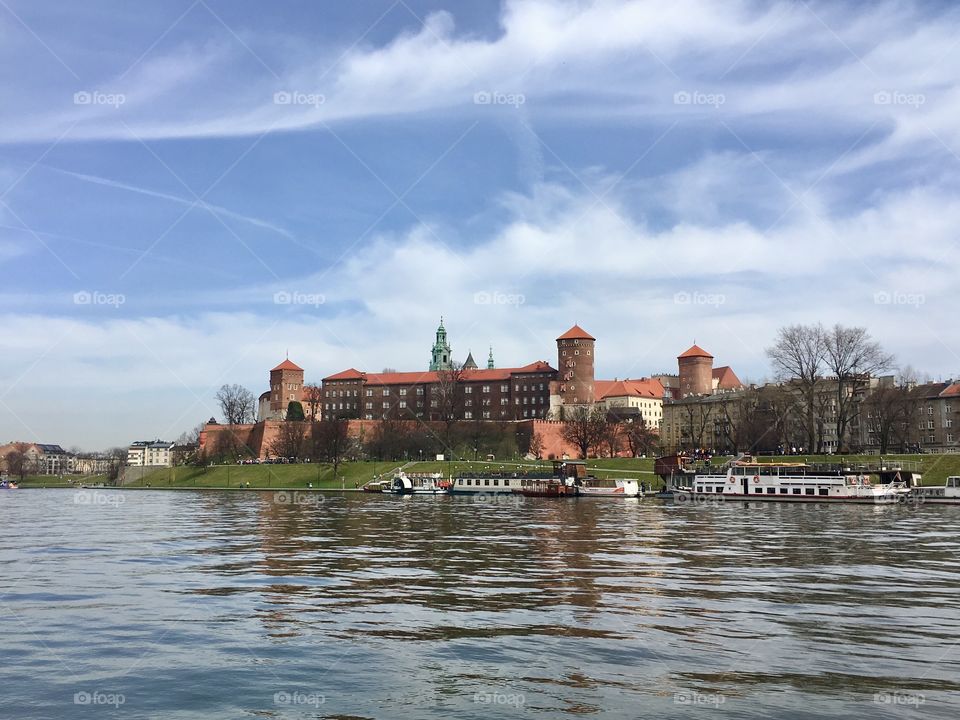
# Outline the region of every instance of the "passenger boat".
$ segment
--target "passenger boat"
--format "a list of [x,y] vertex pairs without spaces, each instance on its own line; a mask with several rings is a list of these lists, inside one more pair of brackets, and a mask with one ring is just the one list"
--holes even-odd
[[948,478],[943,486],[915,486],[912,490],[909,501],[925,504],[960,504],[960,476],[952,476]]
[[12,490],[19,489],[19,485],[17,482],[9,480],[0,480],[0,489],[7,489]]
[[442,473],[420,474],[407,474],[401,471],[394,476],[387,492],[392,494],[403,495],[438,495],[450,493],[451,482],[443,479]]
[[907,480],[899,467],[852,467],[841,464],[821,465],[810,465],[803,463],[758,463],[748,460],[739,460],[727,464],[725,468],[697,470],[688,478],[689,486],[674,488],[674,499],[680,502],[715,499],[723,500],[875,504],[892,504],[905,501],[912,493],[911,486],[914,473]]
[[472,473],[465,473],[453,479],[451,489],[452,494],[487,494],[512,493],[525,487],[534,481],[542,481],[555,480],[567,477],[586,477],[586,469],[584,461],[554,460],[552,472],[542,472],[484,473],[480,474]]

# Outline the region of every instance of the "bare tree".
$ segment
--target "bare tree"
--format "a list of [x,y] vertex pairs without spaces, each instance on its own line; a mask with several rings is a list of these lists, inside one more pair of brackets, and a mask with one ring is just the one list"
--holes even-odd
[[179,437],[176,444],[183,445],[199,445],[200,433],[204,430],[206,423],[201,422],[190,430],[183,432]]
[[866,329],[861,327],[845,327],[837,324],[826,334],[826,362],[828,370],[836,379],[836,436],[839,450],[845,451],[847,430],[854,416],[858,411],[857,407],[860,397],[870,378],[893,367],[894,361],[893,356],[884,352],[879,343],[872,340]]
[[255,399],[253,394],[245,388],[237,384],[230,385],[224,384],[218,391],[215,397],[221,408],[225,422],[229,425],[242,424],[254,421],[256,413]]
[[623,446],[624,436],[623,424],[616,420],[606,416],[600,441],[607,453],[607,457],[616,458]]
[[295,459],[301,459],[304,454],[308,423],[300,421],[286,421],[280,424],[276,437],[270,444],[270,451],[273,456]]
[[349,422],[346,418],[331,417],[324,419],[313,425],[314,438],[314,445],[318,458],[332,464],[335,478],[339,468],[351,448],[351,440],[349,436]]
[[[465,399],[465,389],[462,383],[464,375],[464,369],[461,363],[454,363],[451,368],[437,371],[437,383],[431,387],[431,406],[435,399],[437,403],[436,409],[432,407],[431,417],[441,420],[444,424],[443,433],[443,441],[446,451],[452,455],[454,446],[456,423],[463,414]],[[475,411],[480,413],[482,409],[478,407]]]
[[862,404],[861,410],[866,416],[867,429],[873,436],[881,454],[886,454],[891,444],[899,440],[905,445],[907,435],[904,431],[908,422],[912,420],[909,392],[905,386],[889,385],[882,385],[869,394]]
[[17,442],[4,458],[8,472],[12,475],[16,475],[20,481],[32,470],[32,462],[28,453],[30,447],[29,443]]
[[687,449],[704,449],[706,445],[706,430],[710,422],[710,411],[705,402],[693,401],[686,401],[683,406],[682,429],[687,437],[689,446]]
[[313,383],[308,383],[303,386],[303,402],[307,407],[309,414],[309,420],[320,420],[320,411],[322,404],[323,395],[321,386]]
[[774,345],[766,350],[779,379],[793,381],[797,386],[803,401],[808,449],[816,445],[816,403],[817,381],[823,374],[827,349],[826,334],[821,324],[807,326],[803,325],[795,325],[780,328]]
[[624,433],[625,438],[632,457],[637,457],[641,455],[648,455],[656,448],[659,438],[656,431],[650,426],[646,422],[643,417],[639,417],[625,424]]
[[601,442],[606,426],[606,419],[604,411],[597,408],[591,409],[586,406],[577,406],[570,411],[561,430],[561,437],[568,443],[578,448],[581,457],[585,459],[589,456],[589,452]]
[[541,459],[544,448],[544,442],[542,434],[534,431],[530,438],[528,453],[533,455],[537,460]]

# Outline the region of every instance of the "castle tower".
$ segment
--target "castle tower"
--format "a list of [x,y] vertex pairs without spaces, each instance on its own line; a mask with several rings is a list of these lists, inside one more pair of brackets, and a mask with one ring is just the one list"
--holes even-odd
[[594,402],[594,350],[595,338],[578,326],[574,326],[557,338],[559,378],[559,394],[561,403],[564,408],[572,408],[578,406],[592,406]]
[[273,419],[284,419],[289,401],[303,402],[303,390],[304,370],[287,358],[270,371],[270,394],[269,404],[270,414]]
[[492,351],[492,345],[490,347],[487,364],[487,369],[495,369],[494,359]]
[[713,356],[695,344],[678,357],[679,375],[679,393],[681,398],[691,395],[702,395],[711,394],[713,389],[712,375],[713,361]]
[[447,334],[441,317],[440,324],[436,332],[436,338],[432,349],[429,370],[434,371],[452,369],[452,360],[451,349],[447,339]]
[[472,355],[472,351],[470,351],[463,365],[463,369],[468,369],[473,370],[478,369],[478,366]]

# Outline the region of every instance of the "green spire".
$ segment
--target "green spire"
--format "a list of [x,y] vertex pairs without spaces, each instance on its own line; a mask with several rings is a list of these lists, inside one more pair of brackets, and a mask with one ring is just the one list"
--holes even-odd
[[436,338],[431,353],[431,360],[429,370],[434,371],[452,369],[452,360],[451,349],[447,339],[447,334],[443,324],[443,319],[441,315],[440,324],[436,332]]
[[487,369],[495,369],[493,354],[492,349],[492,344],[490,347],[487,364]]

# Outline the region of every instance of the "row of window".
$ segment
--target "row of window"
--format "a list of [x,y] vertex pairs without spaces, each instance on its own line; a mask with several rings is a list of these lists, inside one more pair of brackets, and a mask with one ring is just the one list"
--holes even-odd
[[[765,494],[770,495],[781,494],[803,495],[812,496],[810,495],[829,496],[829,488],[825,487],[811,487],[801,488],[797,487],[789,488],[782,487],[778,488],[770,487],[755,487],[752,494]],[[724,493],[724,486],[719,486],[697,486],[696,492],[701,493]]]

